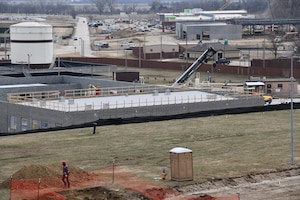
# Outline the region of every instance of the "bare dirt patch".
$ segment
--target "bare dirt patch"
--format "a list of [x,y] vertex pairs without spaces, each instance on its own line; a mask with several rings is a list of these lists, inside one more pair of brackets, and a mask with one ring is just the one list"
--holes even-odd
[[[12,185],[11,184],[12,199],[17,199],[20,197],[30,199],[35,199],[37,188],[39,188],[39,199],[49,200],[54,199],[60,200],[61,199],[76,200],[83,199],[88,200],[103,199],[110,200],[117,199],[146,200],[150,199],[157,200],[172,199],[179,200],[199,200],[204,199],[208,200],[217,199],[238,199],[239,195],[243,195],[243,199],[268,199],[273,196],[268,195],[260,190],[268,191],[271,194],[276,195],[276,199],[298,199],[300,195],[299,185],[300,187],[300,167],[294,167],[290,169],[257,174],[252,174],[231,178],[211,178],[201,183],[183,186],[177,186],[173,188],[166,188],[157,183],[136,176],[126,167],[112,167],[89,173],[75,166],[69,166],[71,173],[70,178],[71,184],[71,188],[64,188],[61,179],[61,167],[55,163],[50,165],[35,165],[25,166],[13,174]],[[1,187],[9,188],[11,179],[8,179],[1,184]]]
[[268,199],[284,199],[295,200],[299,199],[300,195],[300,167],[292,167],[291,169],[287,169],[283,170],[261,173],[244,175],[245,176],[222,178],[214,178],[208,179],[202,183],[186,186],[180,187],[176,187],[176,190],[183,194],[190,195],[198,195],[203,196],[207,195],[212,196],[231,196],[238,195],[240,199],[246,200],[255,199],[261,199],[259,200]]
[[123,30],[119,30],[114,32],[111,36],[111,37],[116,38],[128,38],[126,39],[130,38],[131,39],[137,36],[145,35],[143,33],[135,31],[136,30],[125,29]]

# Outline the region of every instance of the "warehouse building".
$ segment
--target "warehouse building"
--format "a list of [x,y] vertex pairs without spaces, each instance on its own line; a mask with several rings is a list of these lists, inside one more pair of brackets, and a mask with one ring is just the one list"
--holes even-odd
[[182,39],[203,41],[204,40],[218,40],[222,39],[235,40],[242,39],[242,26],[240,25],[236,25],[224,23],[218,23],[210,22],[212,23],[190,22],[176,22],[176,36]]

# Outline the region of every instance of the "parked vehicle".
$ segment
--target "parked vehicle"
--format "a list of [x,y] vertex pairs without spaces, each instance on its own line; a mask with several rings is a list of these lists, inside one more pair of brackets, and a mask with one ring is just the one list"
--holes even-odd
[[103,30],[102,30],[100,34],[111,34],[113,32],[111,30],[105,29]]
[[94,45],[102,48],[108,48],[109,46],[109,44],[105,42],[99,42]]
[[264,98],[265,103],[271,104],[271,103],[273,99],[273,97],[269,95],[263,95],[263,100]]
[[291,58],[285,56],[281,56],[276,58],[278,59],[276,60],[287,60]]
[[274,98],[270,95],[264,94],[253,93],[253,96],[262,96],[265,103],[266,104],[271,104],[273,99]]
[[122,47],[131,47],[131,48],[135,47],[135,43],[129,42],[124,42],[119,45]]
[[229,64],[230,62],[230,60],[226,58],[219,58],[216,62],[216,64]]
[[125,50],[133,50],[135,48],[133,47],[129,47],[125,48]]

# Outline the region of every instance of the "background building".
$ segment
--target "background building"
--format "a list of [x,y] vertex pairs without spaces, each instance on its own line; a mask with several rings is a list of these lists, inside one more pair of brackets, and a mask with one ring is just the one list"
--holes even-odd
[[198,41],[207,40],[229,39],[242,39],[242,26],[240,25],[234,25],[223,23],[205,23],[185,22],[176,22],[176,36],[177,36],[182,39],[193,40],[200,40]]
[[217,60],[220,58],[225,58],[234,59],[239,58],[240,54],[240,50],[232,46],[219,43],[220,42],[210,42],[206,43],[200,43],[197,45],[193,47],[187,49],[184,53],[184,57],[186,57],[189,59],[195,59],[199,57],[202,53],[210,47],[212,47],[218,52],[214,55],[213,60]]

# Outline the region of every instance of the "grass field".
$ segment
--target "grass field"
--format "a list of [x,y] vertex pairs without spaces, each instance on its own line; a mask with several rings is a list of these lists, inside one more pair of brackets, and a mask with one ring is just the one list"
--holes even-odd
[[[0,138],[1,157],[0,161],[0,181],[3,181],[24,166],[32,164],[45,164],[60,163],[62,159],[67,161],[71,164],[89,171],[98,170],[112,165],[113,158],[116,165],[125,166],[130,166],[133,172],[148,179],[152,179],[160,176],[161,168],[166,167],[170,170],[169,150],[175,147],[187,147],[193,151],[194,182],[199,182],[212,177],[229,177],[278,169],[289,168],[291,159],[290,130],[290,111],[276,111],[272,112],[232,115],[215,116],[200,118],[175,120],[122,125],[116,125],[97,127],[96,134],[92,134],[93,128],[78,129],[4,137]],[[300,163],[300,137],[299,133],[300,125],[300,114],[297,109],[294,115],[295,145],[295,158],[296,164]],[[170,181],[164,183],[169,186],[173,186],[179,183]],[[191,184],[192,182],[183,183],[180,184]]]

